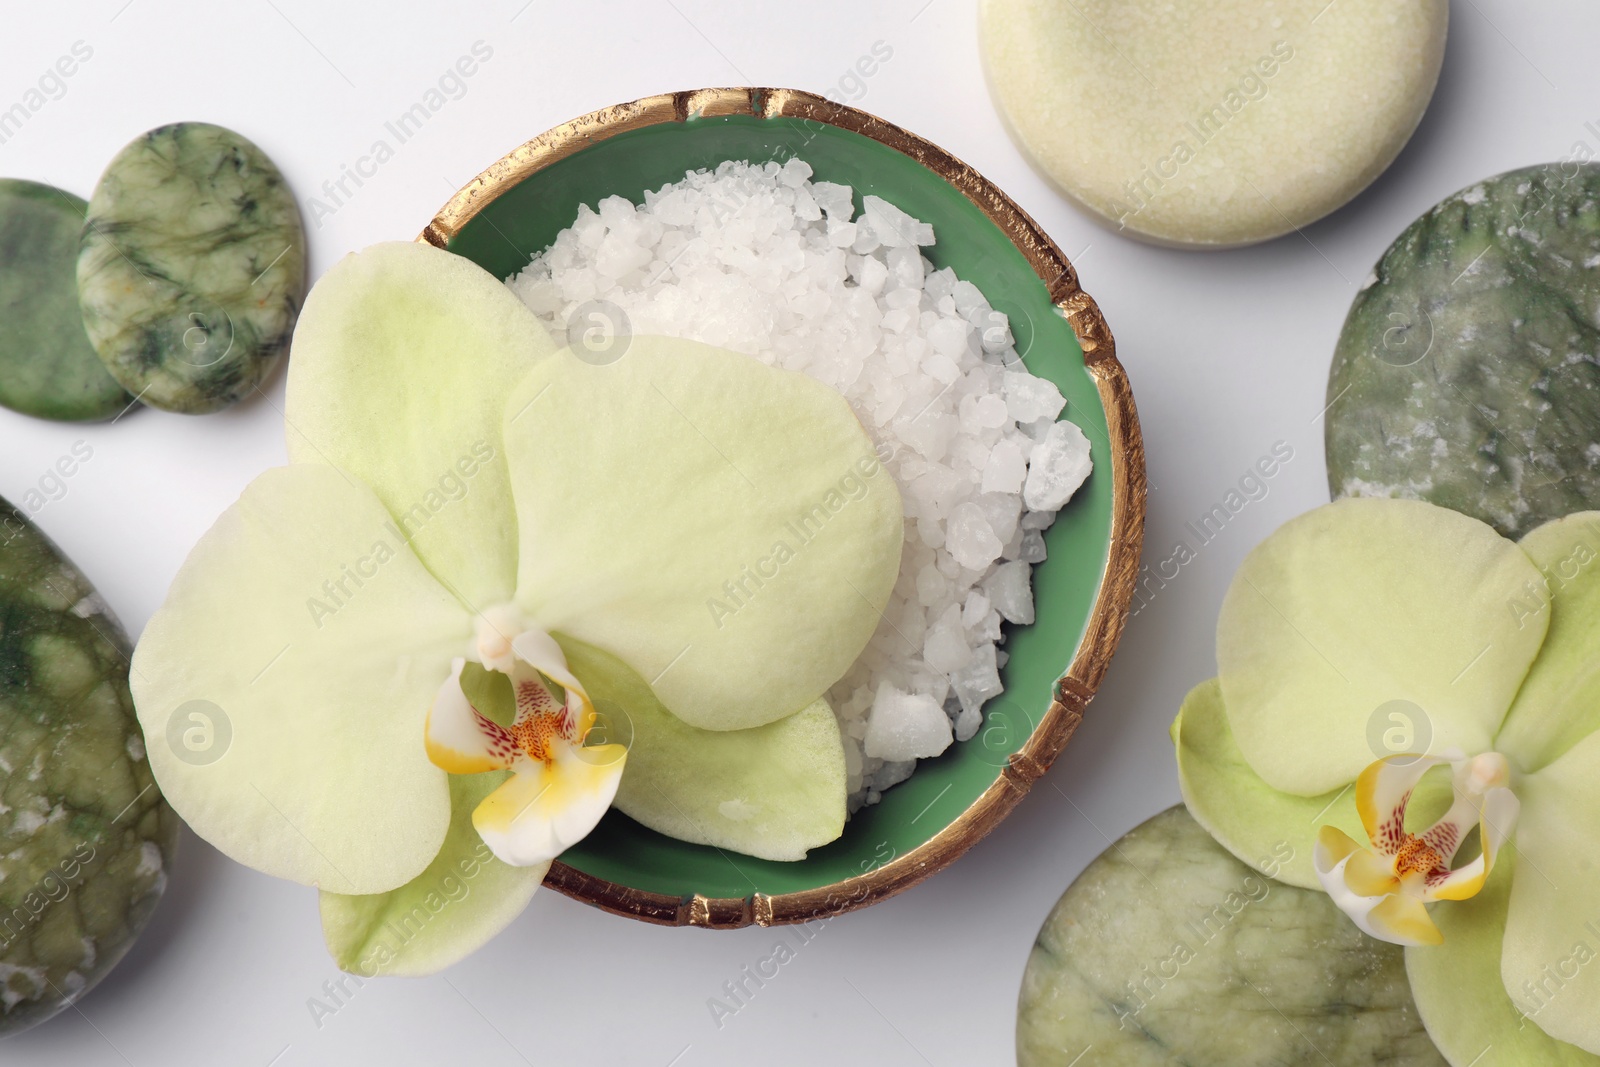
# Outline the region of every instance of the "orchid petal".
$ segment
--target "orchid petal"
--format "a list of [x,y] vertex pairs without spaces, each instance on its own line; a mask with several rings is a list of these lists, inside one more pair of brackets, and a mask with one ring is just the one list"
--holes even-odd
[[776,861],[796,861],[842,834],[846,819],[847,775],[842,741],[836,717],[823,699],[797,713],[764,726],[735,731],[706,731],[688,725],[664,709],[641,677],[615,657],[569,638],[562,638],[572,669],[585,679],[595,700],[605,709],[619,709],[633,728],[629,762],[616,796],[615,807],[645,826],[672,837]]
[[1392,862],[1369,849],[1360,849],[1348,856],[1343,871],[1345,885],[1354,893],[1360,896],[1376,897],[1391,894],[1400,889],[1402,881],[1395,875]]
[[323,892],[319,900],[324,937],[339,968],[362,977],[430,975],[450,966],[485,944],[519,916],[541,883],[549,864],[516,867],[503,863],[493,855],[472,826],[472,810],[506,778],[504,772],[478,775],[454,775],[449,779],[453,814],[444,844],[426,870],[405,885],[384,894],[355,896]]
[[[1478,857],[1436,882],[1430,881],[1424,895],[1425,900],[1459,901],[1468,899],[1480,892],[1486,882],[1501,851],[1510,838],[1519,816],[1520,802],[1509,788],[1491,789],[1483,798],[1479,822],[1481,849]],[[1428,835],[1422,836],[1428,842]]]
[[493,276],[466,259],[424,244],[395,242],[375,245],[336,262],[310,292],[298,321],[288,372],[285,423],[291,460],[336,465],[370,484],[427,568],[475,611],[510,597],[515,582],[516,522],[501,434],[505,398],[531,366],[554,351],[554,343],[530,311]]
[[1391,890],[1399,888],[1398,879],[1384,878],[1376,854],[1359,846],[1347,851],[1329,866],[1328,861],[1343,851],[1329,835],[1318,844],[1316,868],[1319,880],[1332,901],[1364,932],[1377,939],[1400,945],[1436,944],[1440,935],[1429,919],[1424,905],[1417,899]]
[[[1240,753],[1230,728],[1219,685],[1212,679],[1188,693],[1172,731],[1177,745],[1180,783],[1185,801],[1197,821],[1238,858],[1291,885],[1313,889],[1320,887],[1312,856],[1320,827],[1327,824],[1338,827],[1345,837],[1363,832],[1351,783],[1316,797],[1301,797],[1277,791],[1258,777]],[[1415,803],[1443,811],[1439,794],[1448,792],[1448,783],[1428,778]]]
[[1427,750],[1486,751],[1544,638],[1543,619],[1518,621],[1506,608],[1508,601],[1544,580],[1526,554],[1479,521],[1422,502],[1388,499],[1349,499],[1327,505],[1287,523],[1250,554],[1239,570],[1224,601],[1217,633],[1221,688],[1234,736],[1249,765],[1272,787],[1304,797],[1324,793],[1354,779],[1374,758],[1367,726],[1376,712],[1391,701],[1407,700],[1421,709],[1432,738]]
[[633,336],[619,362],[595,366],[567,350],[538,364],[506,404],[506,446],[514,476],[521,552],[517,599],[533,625],[609,650],[646,678],[663,705],[692,726],[736,730],[772,722],[809,705],[844,674],[874,632],[897,575],[903,528],[898,491],[842,396],[802,374],[770,368],[753,358],[682,340]]
[[[269,874],[345,893],[381,893],[405,884],[430,864],[446,834],[451,812],[446,775],[429,762],[420,739],[431,700],[472,631],[470,617],[387,528],[388,514],[371,490],[330,466],[296,465],[262,473],[201,539],[179,571],[134,654],[131,683],[153,770],[169,802],[196,832],[232,858]],[[171,723],[196,713],[209,719],[220,753],[190,751],[174,739]]]
[[628,754],[622,745],[606,745],[584,748],[558,743],[550,761],[518,760],[512,776],[477,806],[472,818],[473,825],[497,858],[510,865],[524,867],[545,864],[589,834],[612,805]]
[[1517,1000],[1528,996],[1528,989],[1545,989],[1549,999],[1535,1017],[1539,1026],[1553,1037],[1600,1054],[1600,897],[1595,888],[1600,884],[1600,734],[1593,734],[1543,769],[1522,779],[1518,787],[1523,803],[1516,841],[1516,867],[1507,916],[1501,972],[1507,990]]
[[430,762],[453,775],[471,775],[510,768],[519,752],[518,746],[509,731],[480,712],[463,693],[461,675],[466,662],[459,658],[453,662],[451,675],[441,687],[430,709],[425,726],[425,746]]
[[1442,943],[1443,936],[1431,918],[1425,904],[1417,898],[1403,894],[1390,894],[1381,898],[1367,914],[1365,921],[1358,920],[1358,924],[1371,935],[1385,941],[1404,946],[1432,946]]
[[[1431,768],[1450,762],[1448,757],[1424,757],[1414,754],[1402,754],[1381,759],[1370,764],[1357,779],[1356,792],[1357,808],[1369,840],[1385,856],[1395,856],[1407,837],[1406,822],[1407,809],[1415,788]],[[1458,752],[1451,758],[1460,758]]]
[[1543,585],[1524,590],[1500,610],[1530,629],[1548,617],[1548,633],[1494,746],[1515,759],[1524,771],[1537,771],[1600,729],[1600,511],[1574,514],[1538,527],[1525,536],[1520,546],[1548,576],[1548,592]]
[[1488,880],[1483,891],[1471,899],[1434,909],[1433,917],[1443,937],[1442,944],[1406,949],[1407,972],[1417,1009],[1439,1051],[1456,1067],[1600,1067],[1600,1057],[1546,1035],[1539,1025],[1549,1009],[1544,996],[1536,1000],[1521,991],[1513,1001],[1501,979],[1501,956],[1506,937],[1506,916],[1514,865],[1521,880],[1521,863],[1504,862]]
[[1319,873],[1331,872],[1333,868],[1355,854],[1369,849],[1344,832],[1333,825],[1324,825],[1319,829],[1314,856],[1314,863]]

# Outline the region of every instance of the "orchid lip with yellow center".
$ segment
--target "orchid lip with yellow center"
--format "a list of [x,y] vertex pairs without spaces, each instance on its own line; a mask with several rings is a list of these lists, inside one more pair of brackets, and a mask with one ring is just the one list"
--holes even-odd
[[597,715],[585,688],[569,670],[561,647],[545,632],[525,626],[517,609],[504,605],[481,613],[472,658],[486,669],[505,675],[510,681],[516,709],[513,723],[505,727],[475,707],[461,686],[467,657],[457,657],[430,710],[424,732],[428,756],[435,765],[454,775],[509,770],[513,774],[473,811],[473,826],[498,859],[515,866],[532,866],[549,861],[588,834],[612,804],[627,756],[624,745],[584,746]]
[[[1383,758],[1366,767],[1356,784],[1356,802],[1371,848],[1363,846],[1333,825],[1320,828],[1313,858],[1318,878],[1332,899],[1363,931],[1378,939],[1406,946],[1437,945],[1444,939],[1426,911],[1430,902],[1467,900],[1481,890],[1516,822],[1520,803],[1510,787],[1511,769],[1504,755],[1490,751],[1470,758],[1456,752],[1435,756],[1405,754]],[[1414,790],[1430,768],[1451,764],[1455,799],[1445,815],[1420,835],[1406,829],[1406,812]],[[1480,855],[1459,867],[1451,866],[1474,825],[1479,829]]]

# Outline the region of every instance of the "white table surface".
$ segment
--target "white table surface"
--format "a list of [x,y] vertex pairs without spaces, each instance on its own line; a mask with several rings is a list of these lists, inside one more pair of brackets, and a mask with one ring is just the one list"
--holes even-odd
[[[1001,827],[949,870],[894,900],[833,921],[738,1013],[716,1025],[706,1004],[739,969],[770,953],[775,932],[661,929],[609,916],[545,891],[500,939],[439,977],[370,982],[319,1022],[308,1005],[338,973],[321,944],[314,892],[237,866],[185,830],[169,889],[153,921],[127,959],[79,1007],[0,1045],[0,1063],[23,1065],[600,1064],[693,1067],[716,1064],[998,1065],[1012,1062],[1015,1002],[1023,963],[1043,916],[1072,878],[1113,839],[1179,798],[1166,729],[1185,690],[1213,672],[1213,623],[1226,583],[1245,552],[1279,523],[1326,500],[1320,415],[1330,351],[1357,284],[1404,225],[1450,191],[1505,169],[1600,150],[1600,7],[1571,0],[1458,0],[1439,92],[1412,143],[1369,191],[1305,233],[1246,250],[1203,254],[1151,248],[1103,231],[1049,190],[1005,137],[985,92],[975,42],[975,0],[813,0],[783,8],[694,0],[313,2],[309,0],[88,0],[71,4],[8,4],[0,40],[0,110],[10,105],[79,40],[94,54],[0,151],[0,175],[51,182],[87,196],[106,161],[140,130],[175,120],[211,120],[246,133],[279,162],[307,215],[313,278],[346,252],[379,240],[412,237],[459,184],[525,138],[600,106],[668,90],[726,83],[830,89],[880,40],[894,52],[852,101],[932,140],[974,165],[1021,203],[1067,251],[1107,316],[1136,393],[1151,465],[1147,561],[1168,556],[1185,523],[1209,510],[1279,440],[1295,450],[1264,499],[1252,503],[1131,622],[1106,683],[1065,755]],[[0,412],[0,493],[16,502],[78,440],[94,455],[34,518],[80,564],[136,635],[192,544],[255,474],[283,461],[280,372],[272,381],[273,406],[259,401],[201,419],[140,409],[113,425],[74,427]],[[494,50],[466,87],[345,203],[311,223],[311,200],[479,40]]]

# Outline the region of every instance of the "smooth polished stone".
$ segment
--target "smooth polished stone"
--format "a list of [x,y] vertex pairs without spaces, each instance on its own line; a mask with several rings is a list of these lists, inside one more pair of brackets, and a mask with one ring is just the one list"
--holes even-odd
[[171,411],[200,414],[222,409],[252,392],[287,349],[305,289],[305,242],[297,205],[279,170],[257,146],[230,130],[203,123],[180,123],[149,131],[124,148],[109,164],[90,200],[77,269],[80,303],[89,337],[113,377],[146,404]]
[[86,578],[18,511],[0,499],[0,1035],[27,1029],[77,1001],[118,963],[146,923],[165,886],[179,823],[152,778],[128,686],[130,646],[121,628]]
[[1017,1025],[1018,1067],[1115,1064],[1125,1067],[1261,1067],[1284,1064],[1390,1064],[1399,1067],[1436,1067],[1445,1064],[1423,1027],[1410,994],[1402,948],[1368,938],[1322,893],[1276,882],[1267,874],[1289,859],[1287,842],[1253,869],[1228,853],[1179,805],[1135,828],[1093,862],[1063,895],[1041,930],[1024,972]]
[[81,198],[54,187],[29,181],[0,179],[0,405],[32,416],[63,421],[93,421],[114,417],[127,407],[132,399],[106,371],[85,333],[79,306],[75,269],[86,204]]
[[1448,0],[1340,0],[1336,3],[1277,4],[1246,0],[982,0],[979,30],[991,92],[1021,151],[1062,191],[1115,230],[1153,243],[1226,248],[1259,242],[1303,228],[1349,201],[1392,162],[1417,126],[1435,88],[1442,62],[1448,17]]
[[1514,539],[1552,518],[1600,506],[1600,241],[1600,164],[1566,161],[1512,171],[1461,190],[1441,202],[1407,228],[1386,252],[1350,308],[1331,364],[1325,436],[1329,485],[1334,496],[1398,496],[1421,499],[1477,517]]

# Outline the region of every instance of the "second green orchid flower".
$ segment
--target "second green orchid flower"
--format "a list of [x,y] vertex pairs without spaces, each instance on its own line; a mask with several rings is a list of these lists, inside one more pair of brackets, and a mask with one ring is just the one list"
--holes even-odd
[[1481,522],[1426,503],[1362,498],[1336,502],[1289,522],[1249,555],[1225,597],[1217,632],[1218,678],[1191,691],[1173,728],[1184,798],[1198,821],[1246,863],[1292,853],[1278,877],[1305,888],[1323,887],[1368,933],[1407,945],[1407,969],[1419,1010],[1435,1043],[1453,1064],[1600,1064],[1600,719],[1600,512],[1581,513],[1540,527],[1515,544]]

